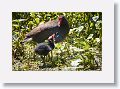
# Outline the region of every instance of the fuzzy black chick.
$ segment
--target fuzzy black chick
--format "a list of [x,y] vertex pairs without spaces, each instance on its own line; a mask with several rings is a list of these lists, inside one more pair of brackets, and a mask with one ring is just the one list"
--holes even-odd
[[39,43],[35,49],[34,50],[37,54],[45,56],[47,56],[49,52],[53,50],[55,46],[54,43],[54,36],[52,36],[50,40],[49,38],[47,42]]

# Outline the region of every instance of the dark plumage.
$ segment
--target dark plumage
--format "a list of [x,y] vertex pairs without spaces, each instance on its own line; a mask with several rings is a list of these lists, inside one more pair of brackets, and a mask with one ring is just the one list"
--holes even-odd
[[54,36],[55,42],[60,42],[64,39],[62,35],[60,33],[56,32],[55,34],[57,35]]
[[60,34],[61,34],[62,39],[58,40],[57,39],[59,38],[55,38],[55,42],[57,43],[63,41],[69,32],[70,28],[69,30],[69,26],[68,22],[64,16],[59,16],[57,20],[51,20],[45,23],[39,25],[26,35],[26,37],[24,41],[23,42],[23,43],[27,41],[31,38],[32,38],[32,40],[38,43],[44,42],[49,37],[53,34],[57,32]]
[[[49,52],[53,50],[55,46],[54,43],[54,38],[55,34],[51,35],[53,36],[50,36],[47,42],[39,43],[35,49],[34,50],[37,54],[41,55],[41,57],[43,61],[43,67],[47,65],[45,63],[46,59],[45,57],[49,54]],[[52,63],[52,58],[51,61]]]
[[55,46],[54,43],[53,36],[52,38],[48,40],[48,42],[39,43],[35,49],[35,51],[37,54],[45,56],[48,55],[49,52],[53,50]]

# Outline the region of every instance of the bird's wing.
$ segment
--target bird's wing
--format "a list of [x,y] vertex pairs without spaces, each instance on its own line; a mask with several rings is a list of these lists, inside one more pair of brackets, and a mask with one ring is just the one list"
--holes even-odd
[[40,43],[40,45],[39,43],[35,49],[35,51],[40,51],[38,52],[43,51],[47,51],[48,52],[52,50],[52,48],[50,48],[50,46],[46,43]]
[[40,45],[39,43],[35,49],[35,51],[39,51],[45,49],[46,48],[46,44],[42,43],[40,43]]
[[52,48],[51,47],[47,45],[46,51],[47,50],[48,51],[52,51]]
[[31,37],[35,35],[45,31],[46,33],[47,30],[51,30],[53,28],[58,27],[57,20],[53,20],[51,21],[45,22],[47,23],[40,24],[35,28],[32,30],[31,29],[31,33],[30,31],[26,36]]

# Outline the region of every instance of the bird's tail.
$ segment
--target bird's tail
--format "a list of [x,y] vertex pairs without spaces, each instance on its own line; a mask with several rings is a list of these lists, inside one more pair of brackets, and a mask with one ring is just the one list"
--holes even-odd
[[19,43],[23,44],[24,44],[24,43],[32,40],[32,38],[27,38],[27,37],[21,42]]

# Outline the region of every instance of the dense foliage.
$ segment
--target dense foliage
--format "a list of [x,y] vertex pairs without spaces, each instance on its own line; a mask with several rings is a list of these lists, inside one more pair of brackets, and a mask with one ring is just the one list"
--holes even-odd
[[[12,15],[12,67],[14,71],[25,71],[32,70],[32,71],[39,70],[48,70],[57,71],[61,70],[74,71],[72,70],[80,71],[101,70],[102,68],[102,13],[100,12],[61,12],[63,13],[57,12],[13,12]],[[30,42],[28,42],[23,45],[20,44],[21,40],[22,42],[25,37],[25,33],[26,34],[29,32],[40,23],[42,23],[50,20],[51,19],[55,19],[60,15],[64,15],[67,19],[69,23],[70,27],[70,31],[68,35],[64,41],[60,43],[55,44],[55,48],[50,55],[50,57],[48,55],[47,59],[48,59],[47,63],[48,67],[46,68],[40,68],[41,63],[42,65],[40,56],[35,53],[33,49],[36,47],[36,43],[32,41]],[[49,58],[51,57],[54,62],[54,66],[52,65],[51,67],[51,63],[51,62]]]

